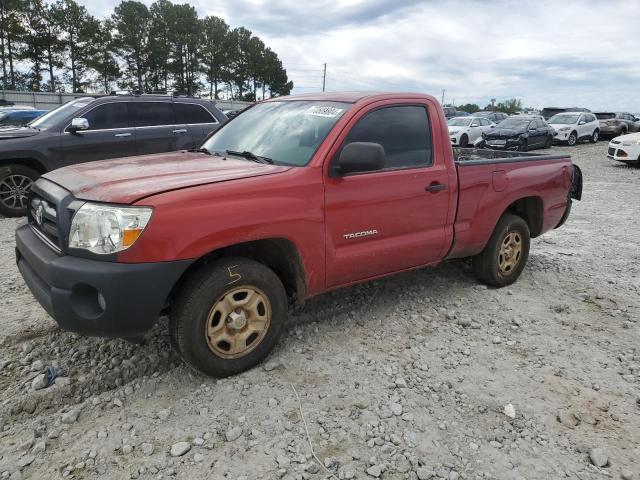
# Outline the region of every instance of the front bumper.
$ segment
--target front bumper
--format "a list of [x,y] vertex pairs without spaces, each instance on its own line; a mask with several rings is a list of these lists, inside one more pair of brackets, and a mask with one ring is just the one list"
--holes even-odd
[[41,241],[28,224],[16,229],[16,255],[18,268],[26,283],[37,300],[63,329],[91,336],[122,337],[136,337],[148,331],[156,322],[172,288],[185,270],[191,265],[192,260],[151,263],[128,264],[87,259],[66,255],[59,256]]
[[625,145],[622,143],[609,143],[608,147],[607,156],[610,159],[622,162],[629,163],[640,163],[640,145],[635,144],[631,145]]
[[517,149],[519,145],[520,138],[510,139],[506,139],[504,144],[499,144],[495,143],[496,139],[487,138],[485,141],[486,146],[491,149],[502,150],[510,150]]
[[559,142],[565,142],[567,141],[569,136],[570,136],[571,130],[567,130],[569,131],[563,131],[561,132],[557,131],[555,136],[553,137],[554,141]]

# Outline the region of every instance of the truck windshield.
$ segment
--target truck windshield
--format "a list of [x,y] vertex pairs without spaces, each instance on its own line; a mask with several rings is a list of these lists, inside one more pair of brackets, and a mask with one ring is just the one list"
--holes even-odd
[[557,114],[549,119],[548,123],[553,124],[573,124],[577,122],[581,114]]
[[88,97],[74,100],[64,104],[38,118],[30,123],[29,126],[44,130],[56,126],[60,122],[86,106],[94,99]]
[[223,154],[227,151],[250,152],[257,156],[270,158],[277,164],[303,166],[308,163],[316,150],[339,119],[350,106],[350,103],[317,101],[273,101],[259,104],[243,112],[231,121],[223,126],[201,146],[208,151]]

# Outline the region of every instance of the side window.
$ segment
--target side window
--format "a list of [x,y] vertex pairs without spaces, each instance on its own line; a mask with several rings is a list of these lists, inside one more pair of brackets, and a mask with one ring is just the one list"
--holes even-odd
[[383,108],[369,113],[358,122],[349,133],[345,141],[345,145],[354,142],[367,142],[378,143],[382,145],[386,154],[386,169],[392,169],[422,166],[429,166],[432,162],[432,142],[428,115],[424,106],[396,106]]
[[89,130],[100,130],[109,129],[128,128],[133,126],[130,115],[127,102],[115,102],[98,106],[82,115],[89,121]]
[[217,122],[210,112],[209,112],[201,105],[182,103],[174,103],[174,108],[176,116],[176,122],[179,124],[192,124],[215,123]]
[[172,104],[168,102],[135,102],[135,123],[136,127],[153,126],[173,125],[176,123]]

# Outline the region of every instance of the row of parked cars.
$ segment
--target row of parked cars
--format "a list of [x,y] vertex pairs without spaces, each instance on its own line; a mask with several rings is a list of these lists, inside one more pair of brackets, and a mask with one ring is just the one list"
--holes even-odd
[[207,136],[228,120],[212,101],[195,97],[127,93],[78,98],[40,116],[28,124],[0,127],[0,213],[6,216],[23,216],[27,211],[28,194],[32,184],[40,175],[66,165],[97,160],[191,149],[197,148]]
[[448,120],[450,138],[453,145],[463,147],[472,146],[524,151],[537,148],[548,148],[555,143],[562,143],[573,146],[583,139],[595,143],[604,135],[614,137],[640,131],[640,118],[625,112],[601,112],[593,113],[583,109],[576,108],[558,112],[549,117],[549,110],[561,110],[559,109],[544,109],[540,115],[519,114],[510,116],[502,112],[477,112],[469,116],[453,117]]

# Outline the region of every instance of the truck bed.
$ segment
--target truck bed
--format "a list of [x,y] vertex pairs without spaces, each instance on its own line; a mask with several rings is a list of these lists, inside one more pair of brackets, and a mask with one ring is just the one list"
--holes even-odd
[[565,160],[570,159],[570,155],[546,154],[537,154],[525,152],[485,149],[453,147],[454,158],[456,163],[461,166],[470,165],[486,164],[505,163],[528,161],[557,160]]

